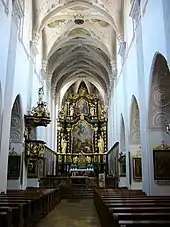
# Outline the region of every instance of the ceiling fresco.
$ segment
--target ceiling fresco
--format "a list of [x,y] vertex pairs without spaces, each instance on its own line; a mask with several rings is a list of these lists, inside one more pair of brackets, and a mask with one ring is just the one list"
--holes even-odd
[[87,82],[94,85],[102,94],[103,99],[105,99],[109,88],[113,71],[113,64],[116,69],[116,40],[121,37],[123,37],[122,14],[123,2],[122,0],[37,0],[33,2],[34,13],[33,34],[33,39],[38,43],[42,36],[43,52],[43,63],[46,64],[46,74],[50,83],[52,90],[58,93],[65,88],[69,89],[72,85],[81,80],[81,76],[85,77]]

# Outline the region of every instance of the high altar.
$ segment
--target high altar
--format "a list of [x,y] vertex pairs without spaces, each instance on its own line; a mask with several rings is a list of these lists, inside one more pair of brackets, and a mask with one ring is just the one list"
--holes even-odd
[[103,173],[107,171],[106,161],[107,141],[107,121],[106,112],[105,112],[100,99],[99,94],[95,93],[88,93],[86,85],[82,82],[80,85],[77,93],[68,93],[63,101],[62,106],[59,112],[58,122],[57,127],[57,164],[56,171],[58,176],[69,176],[74,177],[93,176],[98,176],[99,173]]

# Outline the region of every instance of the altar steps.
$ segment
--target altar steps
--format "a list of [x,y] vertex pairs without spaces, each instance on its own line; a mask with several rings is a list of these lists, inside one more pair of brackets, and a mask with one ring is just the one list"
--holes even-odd
[[62,192],[62,198],[65,199],[92,199],[94,194],[93,190],[91,189],[89,189],[77,187],[74,186],[74,187],[67,188],[69,189],[64,191],[66,192]]

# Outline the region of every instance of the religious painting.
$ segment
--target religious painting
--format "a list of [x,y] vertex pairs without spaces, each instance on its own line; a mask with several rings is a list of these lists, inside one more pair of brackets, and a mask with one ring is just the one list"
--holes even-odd
[[129,150],[128,152],[128,158],[129,172],[129,185],[131,185],[132,181],[132,175],[131,162],[131,154]]
[[87,115],[89,114],[89,109],[88,102],[86,100],[82,99],[78,100],[80,101],[77,101],[75,110],[77,115],[82,115],[80,114]]
[[17,155],[9,155],[8,162],[8,179],[19,179],[20,175],[21,165],[21,156]]
[[133,179],[137,181],[140,180],[138,181],[142,180],[142,167],[141,158],[140,157],[136,157],[132,159],[133,165]]
[[169,169],[170,163],[170,150],[154,150],[153,153],[154,169],[154,180],[157,181],[170,181],[170,167]]
[[120,157],[118,161],[119,161],[119,176],[121,177],[125,177],[126,175],[126,155],[124,155]]
[[98,178],[99,180],[99,187],[105,187],[105,173],[100,173]]
[[79,121],[78,123],[74,125],[72,129],[73,143],[73,153],[80,153],[82,152],[87,153],[91,153],[93,151],[92,142],[92,126],[89,124],[84,120],[83,121]]

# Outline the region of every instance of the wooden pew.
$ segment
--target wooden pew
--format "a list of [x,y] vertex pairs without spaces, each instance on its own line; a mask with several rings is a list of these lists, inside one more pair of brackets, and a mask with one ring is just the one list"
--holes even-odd
[[59,189],[28,189],[23,191],[21,190],[11,190],[7,191],[7,194],[0,195],[0,214],[0,222],[2,218],[2,223],[6,223],[5,222],[6,219],[7,221],[9,216],[9,222],[3,225],[3,227],[28,227],[35,226],[36,223],[40,221],[40,219],[44,217],[46,215],[59,203],[60,199],[60,193]]
[[154,224],[158,226],[164,226],[170,224],[170,197],[147,196],[143,193],[139,191],[121,190],[122,191],[114,190],[96,190],[94,194],[94,203],[99,214],[101,221],[102,226],[130,226],[150,226]]

